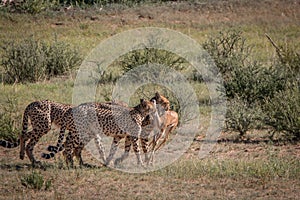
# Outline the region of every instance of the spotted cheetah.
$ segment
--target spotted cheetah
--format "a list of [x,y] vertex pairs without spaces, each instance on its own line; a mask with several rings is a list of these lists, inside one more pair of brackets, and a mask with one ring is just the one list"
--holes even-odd
[[[60,128],[63,123],[64,119],[64,115],[71,107],[71,105],[62,104],[47,100],[43,100],[41,101],[36,101],[29,104],[25,109],[23,116],[22,131],[17,142],[11,142],[3,140],[0,140],[0,145],[6,148],[14,148],[20,145],[20,159],[24,160],[25,152],[34,166],[36,164],[39,162],[34,158],[33,151],[34,147],[41,137],[49,132],[53,123]],[[64,134],[60,134],[58,139],[57,146],[61,146],[64,138]],[[29,118],[31,122],[32,130],[28,132],[28,122]],[[25,148],[25,143],[29,140],[29,141]]]
[[[128,157],[131,144],[133,145],[133,148],[137,157],[137,162],[139,165],[143,165],[140,155],[138,140],[140,136],[142,122],[146,116],[155,112],[156,112],[156,103],[141,99],[140,104],[132,108],[120,105],[101,103],[85,103],[73,108],[65,114],[65,119],[66,117],[65,123],[71,124],[64,146],[65,148],[63,153],[66,159],[67,165],[73,167],[73,155],[75,155],[79,160],[80,165],[84,164],[81,157],[81,152],[85,145],[92,139],[96,142],[100,157],[103,161],[105,165],[108,165],[116,152],[119,142],[122,138],[126,138],[125,143],[125,152],[121,157],[115,160],[115,166]],[[104,149],[101,143],[101,134],[113,137],[113,140],[109,154],[106,160],[104,153]],[[44,154],[43,157],[46,158],[54,157],[58,151],[55,151],[48,154]],[[65,132],[65,126],[62,124],[61,132]]]
[[[49,145],[47,149],[47,150],[51,152],[55,152],[58,153],[56,152],[61,151],[65,148],[64,147],[62,142],[64,138],[60,138],[56,146]],[[114,101],[104,102],[104,104],[114,105],[118,105],[121,106],[128,107],[128,103],[127,105],[125,102],[113,100]],[[55,153],[53,154],[44,154],[43,152],[42,156],[43,158],[48,159],[52,157]],[[64,135],[64,131],[61,131],[60,137],[63,137]],[[70,113],[67,113],[67,115],[70,115]],[[67,117],[66,115],[65,117]],[[81,158],[80,160],[82,160]],[[71,113],[71,110],[70,111]]]
[[[154,113],[154,115],[147,115],[142,123],[141,142],[141,146],[143,151],[145,155],[145,160],[147,164],[153,164],[153,159],[154,153],[166,142],[168,138],[170,133],[177,127],[178,123],[178,116],[177,112],[170,110],[170,104],[169,100],[165,97],[156,92],[154,97],[149,101],[154,101],[158,104],[157,108],[158,112]],[[131,142],[126,137],[125,142],[125,148],[129,153]],[[156,147],[160,138],[163,137],[163,141]],[[149,143],[150,136],[152,136],[152,139]],[[119,143],[119,139],[118,141],[114,141],[114,143]],[[123,102],[121,105],[126,106]]]
[[[156,108],[159,112],[156,112],[152,115],[147,115],[142,122],[141,142],[141,146],[143,151],[145,155],[145,159],[146,163],[153,162],[153,156],[154,152],[158,150],[167,140],[170,132],[171,132],[177,127],[178,121],[178,114],[174,111],[169,110],[170,106],[169,100],[165,97],[156,92],[154,97],[150,101],[154,102],[158,101],[159,107]],[[125,151],[129,152],[131,145],[130,138],[125,137]],[[118,101],[114,101],[110,102],[105,103],[116,105],[121,105],[127,107],[129,106],[126,103]],[[163,135],[163,140],[156,149],[155,148],[158,141]],[[149,142],[150,136],[154,137],[150,143]],[[113,143],[119,143],[119,141],[113,141]],[[151,153],[149,158],[149,152]],[[116,162],[117,164],[118,160],[117,158]],[[160,112],[160,117],[159,115]]]
[[[149,101],[155,101],[157,104],[157,112],[152,115],[147,115],[142,123],[141,142],[141,146],[143,151],[145,155],[145,160],[147,164],[153,164],[153,159],[154,153],[164,144],[165,144],[171,132],[173,132],[176,128],[178,124],[179,118],[177,112],[170,110],[170,104],[169,100],[165,97],[156,92],[154,97]],[[125,147],[129,152],[131,143],[126,138],[125,143]],[[121,101],[121,105],[128,106],[122,102]],[[158,143],[161,138],[163,138],[162,142]],[[150,136],[152,136],[152,139],[149,143]]]

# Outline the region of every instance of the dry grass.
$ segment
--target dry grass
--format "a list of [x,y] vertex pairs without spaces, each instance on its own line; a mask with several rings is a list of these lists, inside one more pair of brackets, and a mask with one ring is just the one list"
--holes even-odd
[[86,10],[71,9],[66,12],[50,12],[46,14],[35,15],[13,14],[0,13],[0,30],[6,30],[0,32],[0,36],[1,40],[16,39],[14,40],[32,35],[47,40],[53,40],[55,36],[59,39],[69,42],[80,47],[85,55],[102,40],[122,31],[134,28],[141,27],[155,26],[169,28],[180,31],[190,36],[200,42],[206,40],[211,34],[231,28],[238,28],[245,32],[246,37],[258,52],[255,56],[265,60],[273,54],[274,50],[269,41],[265,38],[264,33],[269,33],[275,41],[285,39],[289,41],[299,41],[299,15],[297,11],[300,7],[299,1],[270,1],[266,0],[262,1],[233,1],[203,1],[203,3],[175,3],[147,5],[142,5],[134,8],[120,9],[117,7],[106,8],[102,10],[96,10],[92,9]]
[[[1,199],[92,199],[173,199],[177,198],[186,199],[280,199],[296,199],[299,194],[300,184],[299,180],[300,176],[300,144],[276,145],[263,142],[244,143],[218,142],[209,156],[201,160],[197,158],[201,141],[195,141],[190,150],[182,156],[180,160],[165,168],[145,174],[130,174],[103,167],[99,163],[89,152],[85,151],[83,155],[85,162],[99,166],[95,168],[71,169],[59,168],[64,159],[60,155],[54,160],[45,162],[46,170],[30,169],[28,158],[21,162],[17,157],[19,149],[1,150],[0,175],[2,182],[0,189]],[[51,180],[51,187],[47,190],[36,190],[27,188],[21,184],[21,178],[31,174],[33,170],[40,173],[45,180]],[[44,140],[55,140],[54,135],[50,134],[36,146],[36,156],[50,143]]]

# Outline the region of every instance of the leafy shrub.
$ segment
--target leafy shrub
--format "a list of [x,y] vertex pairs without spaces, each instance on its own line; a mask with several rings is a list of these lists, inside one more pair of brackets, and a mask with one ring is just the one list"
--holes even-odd
[[69,45],[63,42],[56,41],[51,44],[38,40],[31,37],[20,42],[14,41],[7,42],[1,46],[2,51],[3,51],[1,63],[4,69],[6,74],[6,78],[4,81],[8,83],[21,82],[34,82],[44,80],[54,76],[61,75],[69,71],[77,66],[81,60],[78,50],[74,49]]
[[246,100],[238,98],[234,98],[228,102],[226,117],[225,122],[225,129],[228,131],[238,131],[240,135],[241,136],[245,136],[246,132],[252,129],[257,128],[260,124],[262,113],[260,106],[261,105],[255,104],[249,104]]
[[278,91],[284,91],[286,86],[284,79],[284,76],[271,68],[265,68],[254,63],[254,64],[245,67],[235,68],[232,74],[231,78],[224,81],[225,92],[229,102],[228,108],[226,116],[226,130],[234,130],[239,132],[241,136],[245,134],[248,130],[262,126],[263,122],[263,117],[262,106],[267,103],[265,99],[272,98],[276,95]]
[[264,99],[273,99],[278,92],[286,90],[289,85],[293,86],[296,84],[291,84],[291,80],[295,81],[294,74],[298,72],[297,67],[298,54],[285,51],[289,53],[283,53],[280,49],[280,61],[277,65],[270,67],[263,66],[262,64],[256,62],[252,62],[248,59],[252,49],[246,44],[246,40],[242,36],[241,32],[237,31],[227,31],[209,39],[208,41],[204,43],[204,47],[213,58],[223,77],[224,81],[225,94],[228,99],[228,109],[226,117],[226,130],[238,131],[242,137],[250,129],[262,126],[264,121],[263,114],[262,109],[265,104],[270,104]]
[[[111,5],[112,4],[116,4],[126,6],[134,6],[147,2],[152,2],[148,0],[15,0],[11,2],[8,1],[3,5],[0,8],[2,10],[4,10],[10,12],[26,13],[35,14],[41,13],[41,12],[49,10],[56,10],[61,8],[64,6],[70,6],[70,5],[82,8],[84,9],[85,8],[96,5],[103,6]],[[160,0],[160,2],[163,2],[168,0]],[[158,2],[156,1],[152,1],[153,3]]]
[[251,47],[246,44],[246,39],[242,37],[242,32],[235,30],[231,30],[227,31],[221,32],[216,35],[211,37],[203,44],[203,48],[207,51],[214,61],[217,67],[225,80],[233,75],[232,73],[236,67],[237,68],[244,66],[247,60],[251,53]]
[[157,49],[145,48],[145,49],[133,51],[126,54],[119,58],[117,62],[125,72],[129,71],[134,68],[139,66],[142,65],[153,63],[160,64],[177,70],[181,70],[187,62],[182,58],[178,56],[173,53],[163,50]]
[[11,2],[7,1],[5,5],[6,10],[7,10],[10,12],[26,13],[35,14],[40,13],[46,10],[54,8],[58,6],[58,2],[55,0],[27,0],[23,1],[17,0],[15,0]]
[[246,44],[246,40],[240,31],[232,30],[229,31],[221,32],[215,36],[208,39],[203,45],[204,49],[206,49],[213,59],[223,77],[226,96],[230,99],[237,97],[244,99],[250,104],[256,101],[261,101],[266,97],[273,96],[274,93],[285,88],[284,77],[280,72],[273,68],[268,68],[257,62],[250,62],[249,57],[251,54],[251,47]]
[[300,110],[300,93],[299,88],[296,88],[292,90],[282,91],[278,92],[276,96],[273,98],[268,99],[264,107],[264,110],[267,114],[266,118],[264,122],[273,128],[274,132],[283,132],[286,138],[292,140],[300,140],[300,114],[299,116]]
[[0,1],[1,7],[0,5],[0,10],[2,11],[16,13],[21,13],[38,14],[47,11],[53,11],[62,10],[70,6],[77,8],[84,9],[90,8],[93,6],[100,7],[104,6],[110,8],[110,7],[117,8],[128,7],[132,7],[140,5],[144,3],[158,3],[167,2],[170,0],[162,0],[158,1],[152,0],[14,0],[10,3],[8,0],[4,3]]
[[12,141],[16,141],[17,139],[18,133],[21,131],[15,128],[14,127],[14,122],[11,118],[10,116],[5,113],[0,113],[0,138],[2,138],[6,140]]
[[277,61],[281,67],[284,66],[283,69],[285,71],[292,77],[297,78],[299,82],[300,70],[300,55],[298,51],[297,53],[297,48],[294,44],[292,45],[287,43],[278,45],[271,39],[269,35],[266,34],[266,36],[269,40],[275,49],[277,54]]
[[233,68],[231,72],[231,77],[224,81],[224,85],[227,97],[231,99],[236,97],[241,98],[248,102],[249,104],[254,103],[258,101],[262,104],[264,99],[269,97],[273,97],[276,92],[286,89],[285,88],[284,76],[275,70],[271,68],[264,67],[256,63],[252,63],[254,64],[249,64],[245,66]]
[[10,83],[17,82],[26,82],[24,81],[33,82],[39,80],[44,79],[45,71],[44,67],[46,63],[46,59],[44,53],[41,49],[41,44],[37,40],[31,39],[26,39],[20,43],[14,41],[8,42],[1,47],[3,51],[3,56],[1,61],[1,65],[3,66],[6,73],[8,79],[4,80]]
[[276,51],[277,55],[277,60],[273,64],[273,68],[277,77],[281,77],[281,81],[284,86],[283,90],[278,90],[273,97],[265,98],[265,103],[263,106],[264,112],[266,113],[266,117],[264,123],[272,127],[273,131],[272,138],[276,132],[284,133],[285,139],[296,140],[300,140],[300,116],[299,118],[300,109],[300,55],[297,50],[296,46],[288,43],[278,45],[269,37],[271,36],[266,35],[274,47]]
[[46,73],[48,77],[47,78],[60,75],[63,75],[64,73],[69,71],[76,67],[80,63],[82,59],[80,54],[78,50],[72,47],[64,42],[60,41],[55,41],[55,42],[49,45],[45,44],[45,43],[42,45],[43,51],[45,54],[47,62],[46,63]]
[[[144,48],[146,49],[141,49],[129,52],[124,55],[120,56],[113,64],[112,62],[112,69],[114,66],[118,70],[104,72],[100,66],[98,71],[101,75],[101,79],[99,79],[98,83],[104,83],[113,82],[117,80],[124,73],[128,72],[137,67],[149,64],[149,67],[151,64],[156,65],[161,65],[167,68],[172,68],[176,70],[183,70],[187,65],[186,60],[180,57],[173,53],[164,50],[148,48]],[[156,90],[147,86],[146,88],[139,92],[141,96],[145,96],[149,95],[148,93],[151,89],[151,94],[149,98],[153,95]],[[162,69],[160,72],[156,71],[157,75],[163,77],[167,74],[168,70]],[[121,67],[121,71],[119,70]],[[155,88],[158,89],[158,87]]]
[[22,117],[21,115],[18,111],[17,103],[18,105],[18,103],[16,98],[11,98],[9,97],[5,105],[9,105],[7,107],[1,106],[0,107],[0,138],[3,139],[11,141],[16,141],[21,130],[21,125],[17,122],[20,122]]
[[276,69],[277,71],[281,73],[285,80],[286,86],[289,88],[297,87],[300,88],[300,57],[299,50],[298,52],[296,46],[288,44],[284,46],[282,44],[277,51],[277,66],[275,63]]
[[45,184],[45,190],[48,190],[51,186],[51,180],[44,181],[44,177],[39,173],[35,172],[37,171],[32,171],[32,173],[28,175],[21,178],[21,182],[25,187],[33,189],[41,190]]

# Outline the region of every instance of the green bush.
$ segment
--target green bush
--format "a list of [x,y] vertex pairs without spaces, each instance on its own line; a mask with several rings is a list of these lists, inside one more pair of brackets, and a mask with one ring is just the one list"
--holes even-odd
[[231,30],[229,31],[221,32],[215,36],[210,37],[203,45],[204,49],[210,54],[223,77],[226,96],[230,99],[237,97],[245,100],[250,104],[262,100],[266,97],[273,96],[274,93],[285,88],[285,83],[282,81],[285,77],[273,68],[266,67],[259,63],[254,61],[250,61],[251,47],[246,43],[246,39],[243,37],[241,32],[236,30]]
[[212,36],[203,44],[203,48],[207,51],[214,61],[217,67],[225,80],[233,76],[232,72],[237,68],[242,67],[246,64],[249,57],[251,53],[251,46],[246,44],[246,39],[242,36],[242,32],[235,30],[229,30],[227,31],[221,32],[216,35]]
[[300,92],[299,88],[296,88],[292,90],[282,91],[278,92],[274,98],[267,99],[264,106],[264,110],[267,116],[264,121],[265,123],[273,128],[274,132],[284,133],[285,138],[292,140],[300,140],[300,114],[299,116],[300,110]]
[[252,65],[236,68],[231,72],[232,76],[224,82],[225,92],[229,102],[226,117],[226,130],[234,130],[239,132],[242,137],[248,130],[259,127],[263,126],[263,117],[262,106],[267,103],[264,99],[272,98],[276,95],[278,91],[284,91],[286,86],[284,79],[284,76],[271,68],[263,67],[257,64],[252,64]]
[[52,9],[57,7],[59,4],[57,0],[29,0],[21,1],[16,0],[10,3],[7,1],[6,5],[2,7],[5,9],[10,12],[26,13],[35,14],[40,13],[46,10]]
[[290,75],[290,77],[294,78],[299,80],[300,76],[300,55],[298,51],[297,52],[297,47],[294,45],[288,44],[284,44],[286,45],[281,45],[278,47],[276,46],[277,57],[277,61],[279,64],[279,66],[284,66],[283,69],[287,72],[285,73]]
[[15,41],[7,42],[3,45],[1,47],[3,51],[3,56],[1,60],[1,64],[3,67],[7,76],[5,80],[9,83],[20,82],[27,82],[25,81],[32,82],[44,79],[45,71],[44,73],[45,68],[43,67],[46,63],[46,59],[44,53],[41,49],[41,44],[36,40],[30,38],[18,43]]
[[249,130],[259,127],[261,124],[261,119],[263,115],[262,111],[259,104],[249,104],[246,100],[238,98],[234,98],[229,101],[227,106],[227,110],[225,122],[225,129],[228,131],[235,131],[239,132],[240,136],[244,136]]
[[275,64],[277,72],[281,73],[281,76],[284,77],[285,83],[287,88],[291,88],[296,87],[300,88],[300,60],[299,47],[297,51],[297,47],[293,45],[289,44],[285,45],[286,46],[281,45],[277,51],[277,63]]
[[[290,87],[294,87],[298,79],[298,88],[299,86],[299,54],[286,49],[287,50],[278,50],[278,62],[272,66],[268,67],[254,61],[248,60],[252,49],[246,43],[246,39],[242,37],[241,32],[235,30],[217,34],[219,35],[210,38],[207,42],[204,43],[204,47],[213,58],[224,79],[224,92],[228,99],[228,110],[226,116],[226,130],[238,131],[242,137],[248,130],[262,126],[264,122],[264,114],[268,114],[266,110],[262,111],[264,106],[271,106],[273,102],[266,101],[266,99],[276,100],[275,96],[280,92],[284,92]],[[277,116],[270,113],[269,119]],[[292,99],[287,99],[285,100],[289,101]],[[279,126],[282,126],[281,122]]]
[[226,95],[230,100],[236,97],[241,98],[248,102],[250,104],[254,103],[258,101],[262,103],[264,99],[269,97],[273,97],[276,92],[286,89],[285,88],[284,76],[277,71],[271,68],[264,67],[257,63],[252,63],[254,64],[249,64],[245,66],[237,67],[232,69],[231,73],[231,77],[224,81],[224,85],[226,93]]
[[20,130],[16,129],[14,126],[14,120],[12,120],[10,116],[5,113],[0,113],[0,138],[5,140],[12,141],[16,141],[18,137],[17,137],[20,132]]
[[19,42],[17,41],[13,41],[5,42],[1,47],[3,53],[2,54],[1,64],[3,67],[5,72],[5,76],[4,81],[8,83],[25,82],[33,82],[40,81],[51,78],[51,77],[63,74],[78,66],[82,58],[81,57],[77,49],[72,48],[71,46],[63,42],[55,41],[53,43],[49,44],[43,41],[37,40],[32,37]]
[[157,49],[146,48],[144,49],[138,50],[130,52],[122,56],[118,59],[117,64],[126,72],[131,70],[132,69],[141,65],[150,64],[159,64],[172,68],[176,70],[182,70],[187,63],[186,60],[178,56],[173,53],[163,50]]
[[39,173],[35,171],[32,171],[32,173],[21,178],[21,182],[25,187],[38,190],[41,190],[45,184],[45,190],[48,190],[51,186],[51,180],[44,181],[44,177]]
[[21,126],[19,122],[21,121],[22,116],[20,112],[18,112],[18,106],[17,108],[18,103],[16,98],[14,98],[8,97],[7,102],[6,100],[5,106],[0,105],[0,138],[6,140],[12,141],[16,141],[18,138],[18,136],[21,131]]
[[81,61],[82,61],[82,57],[77,49],[76,49],[72,47],[68,44],[64,42],[60,41],[56,41],[49,45],[48,46],[45,42],[42,46],[42,49],[44,53],[45,51],[46,61],[46,67],[45,65],[47,78],[55,76],[62,75],[78,66]]
[[272,138],[276,132],[283,133],[284,139],[295,140],[300,140],[300,116],[299,118],[300,109],[300,56],[295,45],[286,42],[278,45],[267,35],[268,38],[271,42],[275,49],[277,54],[277,58],[273,65],[274,75],[281,78],[281,82],[284,87],[280,90],[276,91],[273,97],[269,97],[265,98],[265,102],[263,106],[263,109],[266,116],[264,123],[272,128]]

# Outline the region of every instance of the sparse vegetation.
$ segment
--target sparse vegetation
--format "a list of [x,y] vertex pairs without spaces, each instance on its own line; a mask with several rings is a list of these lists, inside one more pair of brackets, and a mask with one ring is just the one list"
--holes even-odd
[[[209,38],[205,43],[204,41],[203,47],[210,55],[214,61],[217,67],[225,80],[225,81],[232,78],[235,78],[235,71],[240,69],[247,65],[249,61],[251,54],[251,47],[246,43],[246,39],[243,36],[241,31],[237,30],[229,30],[225,31],[220,31],[217,35],[211,36]],[[231,91],[227,89],[227,92],[230,93]],[[231,95],[226,94],[230,97]]]
[[276,71],[277,75],[281,81],[282,86],[284,86],[281,90],[277,90],[274,96],[268,97],[265,98],[264,111],[266,113],[266,117],[264,121],[266,124],[272,127],[272,139],[275,133],[284,133],[285,138],[289,140],[300,140],[300,117],[299,119],[300,106],[300,55],[297,48],[293,45],[286,44],[284,48],[283,45],[277,46],[272,39],[268,36],[269,39],[276,50],[277,55],[277,59],[274,65],[274,70]]
[[259,105],[255,104],[254,103],[250,104],[244,99],[240,98],[236,97],[238,98],[230,99],[228,103],[226,116],[225,123],[225,129],[228,131],[238,131],[241,137],[245,135],[247,131],[252,130],[256,128],[259,128],[259,124],[263,116],[263,113]]
[[299,88],[299,55],[294,48],[287,48],[278,47],[268,35],[268,38],[275,48],[277,55],[277,62],[274,62],[269,66],[259,63],[252,58],[250,61],[251,54],[250,47],[246,45],[246,40],[239,31],[229,31],[224,33],[219,33],[216,37],[211,37],[208,41],[204,43],[204,47],[212,56],[224,79],[225,94],[228,99],[228,107],[225,124],[225,129],[239,132],[240,136],[244,136],[248,130],[262,128],[267,125],[273,127],[276,131],[288,133],[285,139],[289,139],[293,138],[298,140],[299,127],[297,113],[299,112],[298,105]]
[[17,41],[13,41],[5,42],[1,47],[2,51],[2,55],[1,64],[4,69],[4,74],[3,81],[9,83],[18,83],[33,82],[42,81],[49,78],[57,76],[62,75],[78,66],[81,60],[78,50],[77,50],[64,42],[59,41],[55,41],[51,44],[38,40],[32,37],[19,42]]
[[4,105],[0,105],[0,137],[6,140],[12,141],[16,141],[21,130],[21,114],[18,110],[18,100],[13,96],[9,97],[7,97],[5,102]]
[[51,186],[51,180],[49,180],[45,181],[43,176],[39,173],[36,171],[32,171],[32,173],[21,178],[21,181],[22,185],[28,188],[32,189],[41,190],[43,187],[44,185],[44,190],[49,190],[49,189]]
[[272,137],[273,137],[275,133],[284,133],[285,138],[289,140],[300,140],[300,115],[299,117],[300,109],[300,94],[299,89],[293,89],[295,90],[290,90],[278,92],[275,97],[270,99],[266,100],[267,102],[264,107],[267,116],[264,120],[265,123],[273,128],[272,131],[273,132]]

